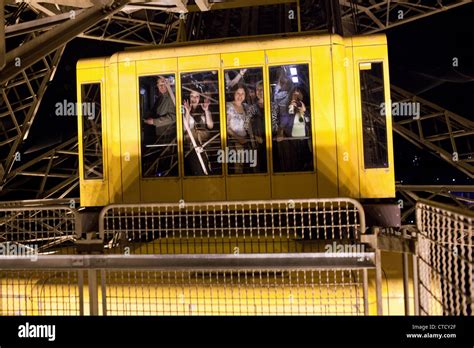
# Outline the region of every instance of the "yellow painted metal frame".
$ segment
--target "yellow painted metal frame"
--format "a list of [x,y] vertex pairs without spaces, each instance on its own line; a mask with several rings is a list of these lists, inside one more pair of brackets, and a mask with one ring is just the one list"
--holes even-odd
[[78,82],[77,95],[78,105],[82,105],[81,85],[86,84],[92,84],[96,83],[100,84],[101,112],[102,144],[103,174],[102,178],[94,179],[85,179],[84,172],[83,143],[82,139],[84,138],[83,129],[83,122],[82,107],[77,107],[78,116],[79,162],[80,191],[81,193],[81,205],[99,206],[106,205],[109,200],[109,187],[107,151],[107,136],[108,132],[103,130],[107,129],[106,106],[104,95],[106,90],[106,83],[104,77],[104,66],[85,69],[82,74],[78,75],[77,82]]
[[[224,166],[221,175],[214,175],[206,177],[201,177],[183,176],[182,179],[183,194],[182,198],[187,201],[202,201],[209,197],[210,200],[225,200],[225,183]],[[219,103],[221,120],[220,124],[221,138],[221,148],[224,141],[225,131],[224,123],[222,120],[224,114],[225,105],[222,105],[222,77],[221,60],[220,55],[216,54],[210,55],[200,55],[189,57],[178,57],[179,82],[178,85],[179,92],[176,100],[182,102],[181,90],[181,74],[192,72],[201,72],[213,70],[218,71],[219,87],[220,98]],[[183,163],[184,152],[180,158]],[[182,115],[179,120],[182,124]]]
[[[223,166],[226,171],[226,191],[227,199],[235,200],[256,199],[269,199],[272,197],[271,190],[271,181],[269,157],[269,152],[270,148],[267,146],[267,173],[239,174],[228,174],[228,166]],[[261,50],[253,51],[229,53],[225,53],[221,55],[222,66],[221,83],[220,89],[221,93],[221,103],[225,122],[223,124],[227,123],[225,100],[225,81],[224,77],[225,71],[229,69],[258,68],[262,68],[262,75],[264,86],[268,86],[268,69],[265,69],[265,52]],[[265,121],[266,143],[271,142],[271,116],[268,111],[268,107],[265,105]],[[227,126],[223,127],[223,142],[225,148],[227,145]],[[265,103],[269,98],[268,90],[264,87],[264,97]]]
[[388,61],[387,46],[366,46],[362,47],[353,47],[354,58],[353,60],[354,78],[355,84],[354,91],[357,116],[356,120],[357,124],[357,137],[360,151],[359,162],[360,192],[360,197],[382,198],[395,196],[395,186],[388,183],[394,182],[394,163],[392,129],[392,122],[391,107],[386,107],[387,146],[389,166],[386,168],[365,168],[364,163],[363,138],[361,107],[360,68],[360,64],[382,62],[383,66],[385,105],[391,105]]
[[[317,197],[317,182],[316,169],[315,132],[314,117],[311,115],[313,158],[313,171],[309,172],[285,173],[272,173],[272,198],[276,199],[283,198],[306,198]],[[276,66],[298,64],[307,64],[309,70],[310,96],[309,96],[311,108],[315,105],[314,98],[314,88],[312,68],[311,47],[300,47],[298,48],[286,48],[274,49],[266,51],[267,59],[267,67],[266,71],[268,75],[269,67]],[[270,101],[267,97],[266,104],[267,110],[270,110]],[[273,157],[272,159],[272,167],[273,165]]]
[[[140,186],[141,202],[155,202],[178,201],[182,198],[182,184],[180,178],[183,174],[182,160],[179,160],[178,166],[178,177],[164,177],[157,180],[154,178],[144,178],[142,173],[141,152],[141,145],[140,148],[139,165],[140,173],[139,178]],[[167,58],[154,60],[140,61],[136,61],[137,77],[136,85],[139,86],[139,77],[158,75],[162,74],[167,75],[173,74],[177,82],[175,86],[175,95],[178,96],[178,83],[179,77],[177,73],[178,69],[178,63],[176,58]],[[176,127],[178,144],[182,143],[182,134],[181,130],[182,124],[182,118],[177,116],[181,114],[180,109],[177,102],[176,107],[177,123]],[[138,136],[141,144],[141,131],[140,106],[138,102],[136,108],[136,112],[139,132]],[[181,147],[178,147],[178,158],[182,159]]]
[[[81,60],[78,64],[78,92],[82,82],[102,81],[103,110],[104,180],[84,180],[81,172],[81,205],[96,206],[112,203],[156,202],[228,200],[328,197],[377,198],[395,197],[391,114],[387,107],[387,136],[389,167],[382,169],[365,169],[363,165],[359,70],[360,62],[383,61],[386,104],[390,105],[390,92],[386,38],[382,35],[346,38],[335,35],[291,35],[287,37],[243,38],[239,40],[193,45],[181,45],[149,50],[134,50],[118,53],[109,58]],[[226,124],[224,74],[225,69],[256,68],[262,67],[266,110],[265,114],[268,172],[264,174],[249,174],[227,175],[225,164],[222,175],[207,177],[185,177],[183,165],[181,99],[181,73],[217,70],[219,74],[221,145],[226,146]],[[273,173],[270,103],[269,67],[288,64],[309,64],[314,172],[296,173]],[[180,160],[179,177],[141,178],[141,145],[138,83],[139,77],[160,74],[175,74],[176,81],[177,129],[178,151]],[[79,117],[80,157],[82,171],[82,124]]]

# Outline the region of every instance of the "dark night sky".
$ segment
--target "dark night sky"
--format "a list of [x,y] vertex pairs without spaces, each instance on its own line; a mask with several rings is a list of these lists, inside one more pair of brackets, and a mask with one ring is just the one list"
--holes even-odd
[[[387,32],[390,60],[390,77],[393,84],[413,92],[421,91],[441,78],[448,81],[420,95],[422,97],[464,117],[473,119],[472,104],[467,101],[473,98],[474,86],[474,32],[472,22],[474,15],[474,4],[464,6],[393,28]],[[75,68],[77,60],[88,57],[108,56],[123,49],[122,45],[83,39],[76,39],[68,45],[57,72],[47,91],[29,138],[24,148],[37,148],[53,143],[59,143],[67,139],[76,132],[76,119],[72,117],[58,117],[54,115],[54,104],[65,99],[72,101],[76,101]],[[446,163],[425,151],[420,151],[395,134],[395,157],[396,179],[406,184],[472,184],[465,175],[459,172]],[[459,57],[459,67],[453,72],[452,57]],[[414,156],[419,158],[413,163]]]
[[[387,32],[389,48],[389,58],[391,83],[412,92],[417,93],[432,85],[440,79],[448,81],[418,96],[469,119],[474,120],[472,104],[467,101],[472,99],[474,91],[474,33],[472,21],[474,17],[474,4],[469,4],[455,9],[406,24],[392,29]],[[419,184],[474,184],[466,176],[450,165],[425,151],[420,151],[398,136],[394,136],[395,160],[396,179],[404,183]],[[459,59],[459,67],[453,69],[452,62],[455,56]],[[420,158],[417,162],[413,163],[414,156]],[[432,76],[431,80],[423,76]]]

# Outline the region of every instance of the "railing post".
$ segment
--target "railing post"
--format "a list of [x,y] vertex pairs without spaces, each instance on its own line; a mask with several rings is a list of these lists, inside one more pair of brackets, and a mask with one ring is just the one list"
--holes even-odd
[[408,316],[410,315],[410,306],[409,285],[409,260],[408,253],[404,252],[402,256],[403,274],[403,279],[404,299],[405,315]]
[[383,316],[383,311],[382,300],[383,302],[382,293],[382,277],[381,256],[381,250],[376,248],[375,253],[375,270],[376,280],[375,278],[376,286],[376,293],[377,311],[377,315],[381,316],[382,314]]
[[100,272],[101,280],[101,285],[102,305],[102,315],[105,316],[107,315],[107,307],[106,294],[107,296],[106,289],[106,272],[103,268]]
[[78,276],[79,304],[80,312],[79,310],[80,316],[84,316],[84,279],[83,270],[78,270],[77,272]]
[[368,288],[368,271],[365,267],[363,270],[363,288],[364,308],[364,315],[369,315],[369,307]]
[[420,304],[419,300],[420,296],[419,290],[419,286],[418,259],[417,254],[414,254],[412,259],[413,263],[413,282],[414,302],[414,312],[415,316],[421,315],[420,314]]
[[98,314],[98,297],[97,276],[97,271],[94,269],[89,269],[88,271],[87,269],[88,275],[89,297],[90,315],[97,316]]

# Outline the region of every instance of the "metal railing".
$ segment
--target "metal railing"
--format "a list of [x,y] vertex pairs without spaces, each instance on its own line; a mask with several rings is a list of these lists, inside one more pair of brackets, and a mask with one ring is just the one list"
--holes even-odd
[[[376,268],[377,261],[374,250],[358,249],[361,234],[365,231],[364,211],[356,200],[339,198],[332,199],[186,203],[162,204],[112,205],[104,208],[99,217],[99,236],[105,248],[106,255],[36,255],[33,263],[29,257],[0,257],[0,292],[6,295],[2,301],[1,314],[21,313],[27,315],[85,314],[100,315],[335,315],[369,315],[369,307],[379,305],[380,301],[369,302],[368,271]],[[339,250],[335,246],[348,246],[353,248]]]
[[178,315],[369,315],[369,289],[367,271],[375,267],[373,251],[354,254],[306,253],[227,255],[70,255],[40,256],[33,262],[29,259],[0,257],[0,269],[1,315]]
[[419,295],[419,314],[426,315],[472,315],[474,307],[474,250],[473,246],[474,240],[474,215],[470,211],[427,201],[419,201],[416,207],[418,235],[417,251],[416,252],[418,264],[416,271],[420,275],[416,290]]
[[327,199],[276,200],[262,201],[240,201],[161,204],[125,204],[109,205],[103,209],[99,218],[100,237],[104,242],[109,253],[155,254],[217,254],[312,252],[322,251],[329,240],[351,243],[360,239],[360,235],[365,232],[365,218],[362,206],[355,200],[347,198]]

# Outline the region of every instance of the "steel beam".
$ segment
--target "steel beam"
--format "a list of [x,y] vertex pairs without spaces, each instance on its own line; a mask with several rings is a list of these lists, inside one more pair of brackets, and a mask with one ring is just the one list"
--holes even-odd
[[[41,30],[47,30],[57,25],[66,21],[70,20],[71,15],[70,12],[52,16],[29,21],[18,24],[8,26],[5,28],[5,32],[6,38],[14,37],[15,36],[28,34],[34,32]],[[82,14],[83,10],[77,10],[76,15]]]
[[416,207],[416,202],[423,198],[434,202],[441,202],[445,203],[449,202],[451,205],[467,211],[474,210],[474,198],[460,196],[455,194],[455,192],[474,192],[474,186],[470,185],[396,185],[396,190],[399,196],[403,201],[402,215],[401,218],[402,222],[408,223],[408,218],[414,214]]
[[59,25],[47,32],[37,37],[14,49],[6,54],[6,63],[5,67],[0,74],[0,84],[3,84],[25,69],[73,39],[90,27],[105,18],[117,12],[127,4],[128,0],[119,0],[114,2],[111,6],[106,7],[99,5],[85,10],[77,16],[72,16],[71,19]]
[[6,57],[6,51],[5,32],[5,20],[4,9],[5,7],[4,0],[0,0],[0,70],[4,69]]
[[33,68],[25,69],[6,85],[2,86],[0,100],[0,114],[2,117],[2,123],[3,133],[0,133],[0,149],[2,156],[0,159],[0,192],[3,187],[6,179],[15,162],[18,149],[23,140],[27,137],[28,133],[48,84],[56,69],[65,47],[61,48],[41,60],[42,64],[36,64]]
[[77,137],[74,137],[37,156],[10,171],[5,178],[5,188],[3,194],[8,194],[10,190],[23,190],[26,185],[21,179],[26,176],[29,177],[28,187],[35,190],[33,196],[37,198],[63,198],[68,196],[79,184],[78,171],[78,150]]
[[38,255],[34,262],[23,256],[0,256],[0,270],[27,269],[133,269],[164,271],[173,270],[242,270],[248,270],[335,269],[347,268],[356,269],[375,269],[375,252],[351,253],[322,253],[298,253],[246,254],[234,255],[218,254],[160,255],[61,255],[48,256]]
[[474,178],[474,166],[472,163],[474,160],[474,122],[468,119],[447,110],[439,106],[398,87],[391,85],[391,91],[392,103],[409,103],[420,106],[420,115],[414,117],[413,115],[403,116],[393,116],[393,130],[407,140],[418,145],[423,148],[432,152],[471,178]]
[[[409,1],[375,0],[363,0],[355,2],[347,0],[338,0],[341,6],[342,20],[346,29],[353,28],[351,34],[358,33],[370,34],[382,31],[442,12],[473,2],[470,0],[437,0],[428,5],[420,1],[413,2]],[[354,24],[354,17],[356,22]]]

